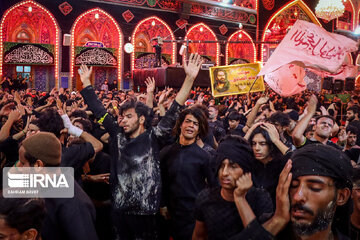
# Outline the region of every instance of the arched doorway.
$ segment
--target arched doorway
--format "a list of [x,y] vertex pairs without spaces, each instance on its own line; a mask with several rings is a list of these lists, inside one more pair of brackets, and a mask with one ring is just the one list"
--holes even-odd
[[2,18],[0,28],[0,54],[4,57],[0,59],[0,76],[19,77],[31,76],[33,80],[30,87],[34,87],[38,90],[48,90],[55,86],[58,86],[59,70],[59,40],[60,32],[59,27],[53,15],[43,6],[32,0],[27,0],[19,3],[13,6],[6,11]]
[[134,47],[134,51],[131,55],[131,70],[142,68],[150,68],[154,67],[155,59],[155,51],[151,39],[158,37],[160,37],[164,40],[170,40],[174,42],[164,42],[162,49],[162,61],[161,65],[165,66],[176,63],[176,48],[175,37],[170,27],[164,21],[157,17],[153,16],[143,20],[138,23],[133,32],[131,41]]
[[121,30],[114,18],[102,9],[98,8],[94,8],[85,12],[78,17],[72,27],[71,32],[71,41],[70,70],[70,77],[69,88],[81,88],[81,83],[79,75],[77,72],[80,65],[85,64],[89,66],[93,66],[93,70],[92,83],[95,88],[99,88],[106,79],[111,84],[116,82],[117,88],[121,87],[123,56],[122,52],[123,40],[123,35]]
[[[204,63],[210,62],[216,64],[214,65],[219,65],[220,61],[219,56],[220,58],[220,46],[217,38],[215,34],[206,24],[202,23],[198,23],[190,28],[185,36],[185,40],[195,41],[189,43],[188,53],[199,53],[202,57]],[[215,41],[212,43],[206,43],[203,41]],[[184,53],[183,58],[183,62],[186,55]],[[199,40],[201,42],[195,42]]]
[[353,4],[351,0],[346,0],[348,1],[343,1],[344,7],[345,5],[345,10],[344,14],[340,17],[336,19],[336,28],[339,29],[349,31],[353,31],[355,28],[355,9]]
[[[255,62],[256,58],[256,49],[255,44],[254,44],[252,39],[248,33],[243,30],[239,30],[234,33],[228,38],[228,42],[226,45],[226,65],[246,63]],[[245,41],[249,43],[228,43],[231,42],[235,42],[238,41]]]
[[[287,32],[294,24],[298,19],[306,21],[312,22],[320,26],[321,24],[315,15],[303,1],[299,0],[295,0],[290,2],[283,7],[279,10],[271,17],[266,25],[262,38],[262,41],[276,42],[280,42],[285,36]],[[261,55],[261,60],[265,63],[276,48],[278,44],[262,44]]]

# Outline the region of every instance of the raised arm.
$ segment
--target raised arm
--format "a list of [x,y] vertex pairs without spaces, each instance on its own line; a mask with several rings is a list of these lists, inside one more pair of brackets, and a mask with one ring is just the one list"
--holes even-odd
[[184,105],[185,102],[193,85],[194,81],[197,76],[199,72],[200,67],[202,63],[201,56],[196,53],[196,54],[191,53],[188,63],[184,62],[184,68],[186,75],[185,79],[180,90],[177,95],[175,101],[180,105]]
[[62,110],[58,110],[61,117],[63,121],[64,125],[68,130],[69,134],[73,135],[82,139],[86,142],[88,142],[93,146],[95,153],[96,153],[102,150],[103,148],[103,144],[97,139],[90,134],[77,127],[72,124],[67,114],[65,114]]
[[85,102],[88,106],[88,107],[97,119],[99,119],[99,122],[102,122],[107,132],[112,136],[114,136],[117,132],[117,127],[118,127],[113,118],[111,114],[108,114],[106,110],[96,95],[91,85],[90,77],[92,73],[92,67],[90,67],[90,69],[85,65],[81,65],[80,69],[81,69],[80,77],[83,84],[84,89],[80,92],[83,97]]
[[246,194],[253,185],[251,178],[251,173],[245,173],[238,179],[237,179],[236,183],[237,187],[234,192],[234,197],[235,203],[244,226],[245,229],[251,221],[252,222],[256,217],[247,200],[246,199]]
[[255,105],[252,109],[250,113],[247,118],[246,126],[243,128],[243,132],[246,133],[253,124],[256,118],[256,116],[258,112],[261,105],[266,103],[269,99],[266,95],[265,97],[260,97],[257,101]]
[[318,100],[317,99],[315,95],[312,95],[310,98],[309,102],[308,100],[307,112],[297,124],[294,129],[293,132],[292,137],[294,145],[298,147],[299,146],[300,146],[304,143],[305,139],[305,136],[303,135],[311,119],[315,113]]
[[275,237],[286,225],[290,220],[290,202],[288,193],[292,178],[292,173],[290,172],[292,165],[291,159],[286,164],[280,175],[276,192],[276,208],[274,216],[264,223],[263,227]]
[[17,109],[11,111],[6,122],[5,123],[2,127],[0,131],[0,142],[2,142],[7,138],[9,137],[11,128],[15,122],[19,120],[21,118],[21,114],[19,110]]
[[147,92],[146,105],[150,108],[152,109],[153,107],[154,92],[155,88],[155,81],[154,77],[147,77],[145,83],[147,87]]
[[269,123],[265,123],[261,125],[261,128],[265,129],[268,133],[271,140],[274,144],[280,151],[283,155],[289,150],[289,146],[288,148],[280,139],[279,133],[278,132],[276,128],[273,124]]

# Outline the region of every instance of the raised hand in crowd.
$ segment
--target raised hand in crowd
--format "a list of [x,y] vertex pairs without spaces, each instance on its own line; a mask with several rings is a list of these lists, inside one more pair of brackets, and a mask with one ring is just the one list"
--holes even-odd
[[275,126],[276,125],[274,125],[270,123],[263,123],[259,126],[267,131],[271,140],[280,151],[283,155],[284,154],[289,150],[289,147],[288,147],[281,141],[279,133]]
[[186,101],[192,87],[193,83],[199,72],[201,64],[202,64],[201,56],[197,53],[195,54],[191,53],[188,62],[184,61],[184,68],[186,75],[186,77],[182,86],[176,97],[176,101],[181,105],[184,105],[185,101]]
[[264,228],[274,236],[276,236],[286,225],[290,220],[290,209],[289,188],[291,183],[292,177],[291,169],[292,167],[292,163],[289,159],[285,166],[280,175],[278,183],[276,190],[276,209],[273,217],[263,224]]
[[82,64],[80,67],[80,69],[79,73],[81,81],[83,85],[83,88],[85,88],[89,86],[91,86],[91,82],[90,77],[92,73],[92,67],[88,68],[86,65]]
[[156,83],[154,77],[147,77],[145,83],[147,88],[146,90],[147,94],[146,99],[146,105],[151,108],[153,108],[153,104],[154,94]]
[[236,188],[234,191],[234,200],[240,216],[243,224],[244,226],[245,227],[256,218],[256,217],[250,206],[245,198],[247,193],[251,188],[253,184],[251,177],[251,173],[244,173],[240,178],[236,180]]

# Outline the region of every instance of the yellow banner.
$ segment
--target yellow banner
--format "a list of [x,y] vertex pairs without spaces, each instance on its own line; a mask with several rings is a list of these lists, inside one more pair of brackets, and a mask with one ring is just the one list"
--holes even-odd
[[[261,67],[260,63],[251,63],[247,64],[242,64],[225,66],[211,67],[210,70],[210,76],[212,92],[213,97],[217,97],[231,95],[244,94],[248,93],[250,88],[255,80],[257,75],[260,71]],[[250,92],[255,92],[264,91],[265,89],[263,78],[261,75],[256,81]]]

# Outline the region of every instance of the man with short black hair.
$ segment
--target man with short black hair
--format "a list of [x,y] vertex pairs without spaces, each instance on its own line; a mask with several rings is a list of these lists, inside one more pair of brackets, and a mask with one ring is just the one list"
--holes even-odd
[[32,240],[37,240],[41,239],[41,230],[43,225],[43,221],[45,216],[45,207],[44,200],[40,199],[16,198],[4,198],[0,197],[0,239],[23,240],[21,239]]
[[336,123],[333,117],[328,115],[321,115],[316,118],[316,123],[314,129],[314,139],[308,139],[303,135],[311,119],[316,112],[317,100],[316,96],[312,95],[308,103],[307,112],[303,117],[297,124],[293,132],[292,138],[295,146],[299,148],[308,144],[316,143],[320,143],[334,147],[341,150],[341,147],[340,147],[331,141],[329,139],[331,135],[333,128]]
[[[96,215],[94,206],[89,198],[76,182],[74,182],[74,198],[45,198],[46,216],[43,227],[42,235],[42,239],[60,240],[67,239],[76,240],[87,239],[96,240],[98,239],[94,224]],[[16,165],[16,167],[59,167],[61,162],[61,144],[57,137],[52,133],[46,132],[39,132],[26,138],[19,149],[19,160]]]
[[356,128],[357,128],[358,133],[357,134],[357,138],[356,145],[359,145],[360,147],[360,129],[359,112],[359,106],[355,105],[347,109],[346,116],[346,126],[352,126]]
[[90,79],[92,68],[88,69],[85,65],[81,66],[82,72],[80,76],[84,88],[81,93],[86,103],[95,116],[103,125],[110,135],[110,153],[112,158],[110,180],[110,185],[112,193],[113,217],[113,222],[115,229],[117,238],[126,239],[159,239],[159,234],[157,228],[157,218],[156,214],[159,212],[161,187],[159,152],[160,146],[163,141],[168,139],[182,106],[185,102],[200,68],[201,62],[200,55],[196,54],[191,54],[188,62],[184,62],[184,68],[186,75],[185,80],[171,107],[160,121],[156,127],[150,127],[150,109],[141,103],[126,103],[122,108],[122,120],[119,127],[114,119],[106,110],[95,94]]
[[227,118],[228,120],[229,128],[228,133],[231,134],[238,135],[243,137],[245,134],[243,130],[244,126],[245,125],[240,124],[241,119],[241,115],[236,111],[231,111],[233,112],[230,112]]
[[196,202],[196,212],[195,210],[196,223],[193,235],[193,239],[226,239],[239,233],[249,224],[248,215],[239,215],[238,209],[250,204],[257,218],[261,223],[267,220],[271,216],[273,209],[269,193],[265,190],[252,187],[251,174],[253,159],[251,148],[247,141],[240,136],[232,135],[227,135],[220,143],[216,151],[216,156],[218,178],[220,186],[204,189],[198,196]]

